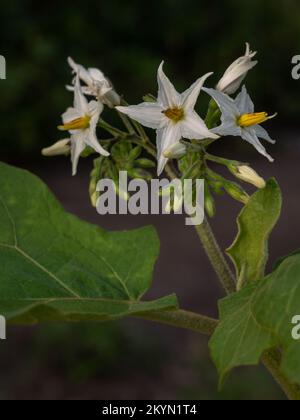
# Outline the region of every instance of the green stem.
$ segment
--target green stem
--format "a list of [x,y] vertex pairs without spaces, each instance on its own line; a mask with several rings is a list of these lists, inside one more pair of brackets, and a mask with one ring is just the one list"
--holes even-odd
[[203,223],[195,227],[199,237],[202,243],[207,255],[227,294],[230,294],[236,292],[236,282],[231,270],[218,244],[210,226],[206,218]]
[[194,313],[182,310],[176,310],[172,311],[151,312],[139,314],[136,317],[151,321],[158,322],[163,324],[170,325],[176,327],[194,331],[206,335],[211,336],[218,325],[218,321],[214,319]]
[[274,349],[267,352],[265,352],[262,358],[262,362],[269,371],[275,380],[279,385],[290,400],[300,401],[300,386],[289,381],[283,373],[282,375],[280,366],[281,362],[281,355],[280,350]]
[[127,116],[119,111],[117,111],[119,116],[127,130],[130,135],[131,133],[131,135],[135,133],[133,126],[131,123],[131,122]]
[[125,133],[122,131],[116,128],[104,121],[105,120],[100,119],[98,123],[98,126],[102,128],[114,136],[121,137],[127,136],[127,133]]

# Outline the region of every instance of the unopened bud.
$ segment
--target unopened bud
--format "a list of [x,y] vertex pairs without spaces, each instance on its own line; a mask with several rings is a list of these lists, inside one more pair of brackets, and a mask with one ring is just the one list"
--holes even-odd
[[47,148],[42,149],[42,155],[47,157],[63,155],[69,155],[71,150],[70,143],[70,139],[64,139],[57,142],[51,146]]
[[215,201],[206,183],[205,186],[205,209],[207,213],[210,218],[214,217],[216,212],[216,208]]
[[249,195],[238,185],[233,183],[227,182],[224,186],[224,188],[229,195],[234,199],[238,201],[244,203],[242,204],[247,204],[249,200]]
[[265,188],[266,184],[265,180],[256,173],[250,166],[246,165],[230,165],[229,169],[233,175],[234,175],[239,179],[243,181],[251,184],[255,186],[260,189]]
[[163,154],[165,158],[170,159],[176,159],[180,158],[186,154],[187,149],[185,145],[181,143],[176,143],[169,148],[164,151]]

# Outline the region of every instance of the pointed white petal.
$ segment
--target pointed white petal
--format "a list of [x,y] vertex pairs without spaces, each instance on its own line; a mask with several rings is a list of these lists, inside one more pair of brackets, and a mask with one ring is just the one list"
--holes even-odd
[[92,117],[91,125],[92,124],[95,122],[98,123],[99,118],[104,108],[103,104],[101,102],[93,100],[88,103],[88,107],[89,115],[93,116]]
[[85,135],[84,140],[87,145],[91,147],[97,152],[102,155],[106,157],[110,155],[109,152],[104,149],[100,144],[97,138],[96,133],[96,129],[99,119],[101,113],[103,109],[103,105],[100,103],[95,101],[91,101],[89,105],[90,109],[93,114],[90,123],[90,127],[86,130],[85,131]]
[[197,80],[192,86],[181,95],[181,102],[184,108],[187,110],[191,109],[191,111],[195,107],[198,97],[203,86],[208,77],[209,77],[214,73],[210,72],[205,75]]
[[74,107],[83,115],[87,113],[88,111],[88,102],[86,98],[83,94],[81,88],[81,87],[78,75],[76,78],[76,79],[74,91]]
[[277,142],[271,138],[268,133],[262,126],[258,125],[253,127],[255,130],[257,137],[258,137],[271,143],[274,144]]
[[222,113],[224,118],[231,117],[237,117],[240,115],[239,111],[236,106],[234,100],[227,95],[214,89],[203,88],[203,90],[207,93],[215,100],[219,107]]
[[81,154],[85,148],[85,143],[83,139],[82,133],[78,133],[71,136],[71,154],[72,168],[72,172],[73,176],[76,175],[79,158]]
[[81,65],[76,63],[70,56],[68,59],[68,62],[74,73],[79,76],[79,77],[82,81],[88,85],[91,85],[93,81],[91,76],[87,70]]
[[84,138],[85,143],[92,148],[101,155],[106,157],[110,155],[110,153],[103,148],[100,144],[96,136],[96,134],[95,132],[91,130],[87,130],[87,132]]
[[82,114],[76,109],[71,107],[67,109],[67,111],[63,114],[62,115],[62,119],[64,124],[65,124],[81,117],[82,117]]
[[168,121],[168,120],[163,113],[163,108],[159,104],[153,103],[142,103],[142,104],[125,107],[121,106],[116,107],[117,110],[131,117],[132,119],[137,121],[146,127],[155,129],[162,128]]
[[178,93],[173,85],[167,77],[164,72],[163,69],[164,62],[162,62],[158,70],[158,84],[159,88],[158,95],[158,101],[164,108],[165,109],[175,107],[180,105],[180,99],[181,97],[179,93]]
[[241,136],[241,129],[238,125],[237,127],[236,120],[234,119],[229,119],[225,121],[224,121],[221,126],[214,128],[211,131],[214,133],[219,135],[220,136]]
[[205,138],[218,139],[219,136],[211,132],[207,127],[205,123],[195,111],[191,111],[186,115],[184,120],[180,123],[181,129],[182,137],[189,139],[196,139],[200,140]]
[[235,100],[235,103],[240,112],[241,116],[243,114],[249,114],[254,113],[254,105],[249,95],[245,86],[243,86],[242,90],[238,95]]
[[248,128],[246,129],[242,129],[242,138],[248,142],[253,145],[258,152],[263,155],[271,162],[275,161],[274,160],[267,152],[264,146],[262,145],[257,136],[254,129],[252,128]]
[[107,82],[107,80],[103,72],[96,68],[89,68],[88,71],[89,74],[92,79],[99,82]]
[[176,124],[170,123],[164,128],[157,130],[157,154],[158,166],[157,170],[158,176],[161,175],[168,160],[164,155],[164,152],[168,150],[173,145],[180,142],[182,136],[181,135],[180,124]]

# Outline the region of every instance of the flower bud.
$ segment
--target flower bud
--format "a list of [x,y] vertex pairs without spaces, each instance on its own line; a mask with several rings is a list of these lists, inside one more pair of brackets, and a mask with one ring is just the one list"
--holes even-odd
[[249,200],[249,195],[238,185],[233,183],[227,182],[224,186],[224,188],[226,191],[233,199],[243,203],[243,204],[247,204]]
[[170,159],[176,159],[180,158],[186,154],[187,149],[185,145],[181,143],[176,143],[169,148],[164,151],[163,154],[165,158]]
[[235,93],[239,88],[247,75],[248,71],[254,67],[259,62],[255,61],[252,61],[252,59],[257,53],[250,50],[250,45],[246,42],[246,50],[245,55],[239,58],[230,65],[217,85],[216,89],[226,94],[231,95]]
[[251,184],[260,189],[265,188],[266,184],[265,180],[256,173],[250,166],[246,165],[238,165],[240,166],[230,165],[229,169],[237,178],[243,181]]
[[42,155],[47,157],[63,155],[69,155],[71,150],[70,143],[70,139],[64,139],[57,142],[51,146],[47,148],[42,149]]
[[210,218],[214,217],[216,213],[216,208],[215,201],[207,185],[207,183],[205,183],[205,209],[207,213]]

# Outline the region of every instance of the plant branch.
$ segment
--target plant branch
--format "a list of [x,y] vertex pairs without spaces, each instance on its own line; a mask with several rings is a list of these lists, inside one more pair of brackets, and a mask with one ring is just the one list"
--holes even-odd
[[284,374],[281,373],[280,365],[281,363],[281,355],[280,350],[274,349],[267,352],[265,352],[262,358],[262,361],[266,368],[268,369],[272,376],[282,389],[286,395],[290,400],[300,401],[300,386],[289,381]]
[[236,292],[236,282],[233,274],[218,244],[211,228],[206,218],[201,225],[195,226],[196,230],[205,250],[207,255],[227,294],[230,294]]
[[157,322],[163,324],[170,325],[174,327],[181,328],[194,331],[206,335],[211,336],[218,325],[218,321],[214,319],[205,316],[190,312],[182,310],[175,310],[173,311],[166,311],[152,312],[142,313],[135,316],[135,317],[150,321]]

